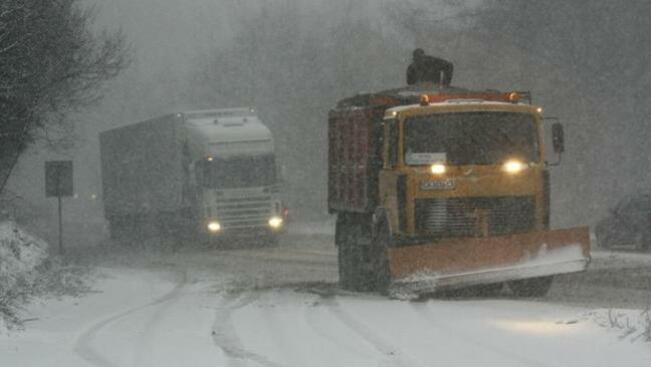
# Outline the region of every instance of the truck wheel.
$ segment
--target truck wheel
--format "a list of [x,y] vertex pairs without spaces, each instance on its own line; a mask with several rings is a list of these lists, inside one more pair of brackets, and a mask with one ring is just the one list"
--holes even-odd
[[338,266],[339,284],[342,289],[350,289],[350,282],[351,278],[349,261],[350,261],[348,237],[349,235],[349,226],[348,222],[344,216],[340,214],[337,219],[335,231],[335,243],[337,247],[338,257]]
[[545,296],[548,292],[551,286],[553,280],[553,276],[544,277],[527,279],[508,282],[508,286],[516,296],[523,297],[541,297]]
[[336,236],[336,240],[338,249],[339,280],[341,288],[353,291],[361,291],[365,290],[366,280],[364,276],[364,265],[361,247],[362,235],[362,226],[356,221],[349,218],[342,218],[342,221],[337,221]]
[[347,242],[348,250],[348,262],[350,279],[349,280],[349,290],[356,291],[364,291],[365,289],[366,280],[364,276],[364,264],[361,247],[363,239],[362,226],[356,222],[349,225],[349,234]]
[[372,274],[371,283],[370,283],[372,290],[384,294],[388,293],[390,282],[390,272],[387,251],[390,245],[391,237],[389,226],[386,219],[382,219],[377,225],[376,229],[374,232],[371,245],[371,269],[373,269]]
[[347,265],[347,260],[346,247],[344,244],[340,244],[337,249],[338,255],[338,276],[339,280],[338,281],[340,288],[345,289],[349,288],[349,273]]

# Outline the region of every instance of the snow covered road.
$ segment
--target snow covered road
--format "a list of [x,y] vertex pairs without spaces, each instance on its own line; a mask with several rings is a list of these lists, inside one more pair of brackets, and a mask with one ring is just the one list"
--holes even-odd
[[613,323],[607,310],[581,306],[564,305],[547,299],[530,301],[501,298],[488,300],[468,299],[431,299],[420,302],[390,300],[377,296],[345,293],[335,289],[336,265],[331,247],[323,246],[323,239],[298,237],[277,248],[222,251],[196,248],[169,254],[148,255],[128,266],[104,266],[95,288],[100,291],[79,299],[49,300],[29,306],[26,316],[38,318],[28,323],[25,331],[0,337],[0,366],[261,366],[265,367],[316,366],[592,366],[651,366],[651,343],[645,342],[640,326],[633,331],[616,327],[631,321],[632,310]]

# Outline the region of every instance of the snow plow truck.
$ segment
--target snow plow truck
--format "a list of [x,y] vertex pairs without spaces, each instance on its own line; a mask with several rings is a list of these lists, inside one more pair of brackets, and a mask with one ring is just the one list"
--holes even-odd
[[544,296],[550,287],[554,275],[584,271],[591,260],[588,227],[550,230],[550,167],[559,163],[564,147],[563,127],[558,121],[552,125],[553,145],[559,162],[550,163],[545,160],[542,108],[531,104],[531,94],[521,92],[475,91],[429,83],[420,83],[408,87],[358,95],[341,100],[329,114],[328,133],[329,146],[328,199],[329,212],[336,215],[335,243],[338,253],[340,285],[346,289],[409,297],[450,289],[468,289],[499,290],[506,283],[517,296]]

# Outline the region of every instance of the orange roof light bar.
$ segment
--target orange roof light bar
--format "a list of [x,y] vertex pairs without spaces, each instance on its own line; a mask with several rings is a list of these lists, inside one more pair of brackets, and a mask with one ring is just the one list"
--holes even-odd
[[517,103],[521,100],[521,95],[516,92],[509,92],[505,93],[495,92],[467,92],[465,93],[451,93],[429,94],[424,94],[420,96],[420,104],[425,106],[431,103],[438,103],[458,99],[469,99],[489,101]]
[[517,92],[513,92],[508,95],[509,102],[514,103],[520,102],[519,101],[521,97]]

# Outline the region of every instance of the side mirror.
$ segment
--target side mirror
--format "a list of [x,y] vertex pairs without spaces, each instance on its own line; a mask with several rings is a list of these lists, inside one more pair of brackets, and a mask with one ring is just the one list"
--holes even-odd
[[561,155],[564,151],[564,134],[563,125],[557,122],[552,124],[552,139],[554,152]]

